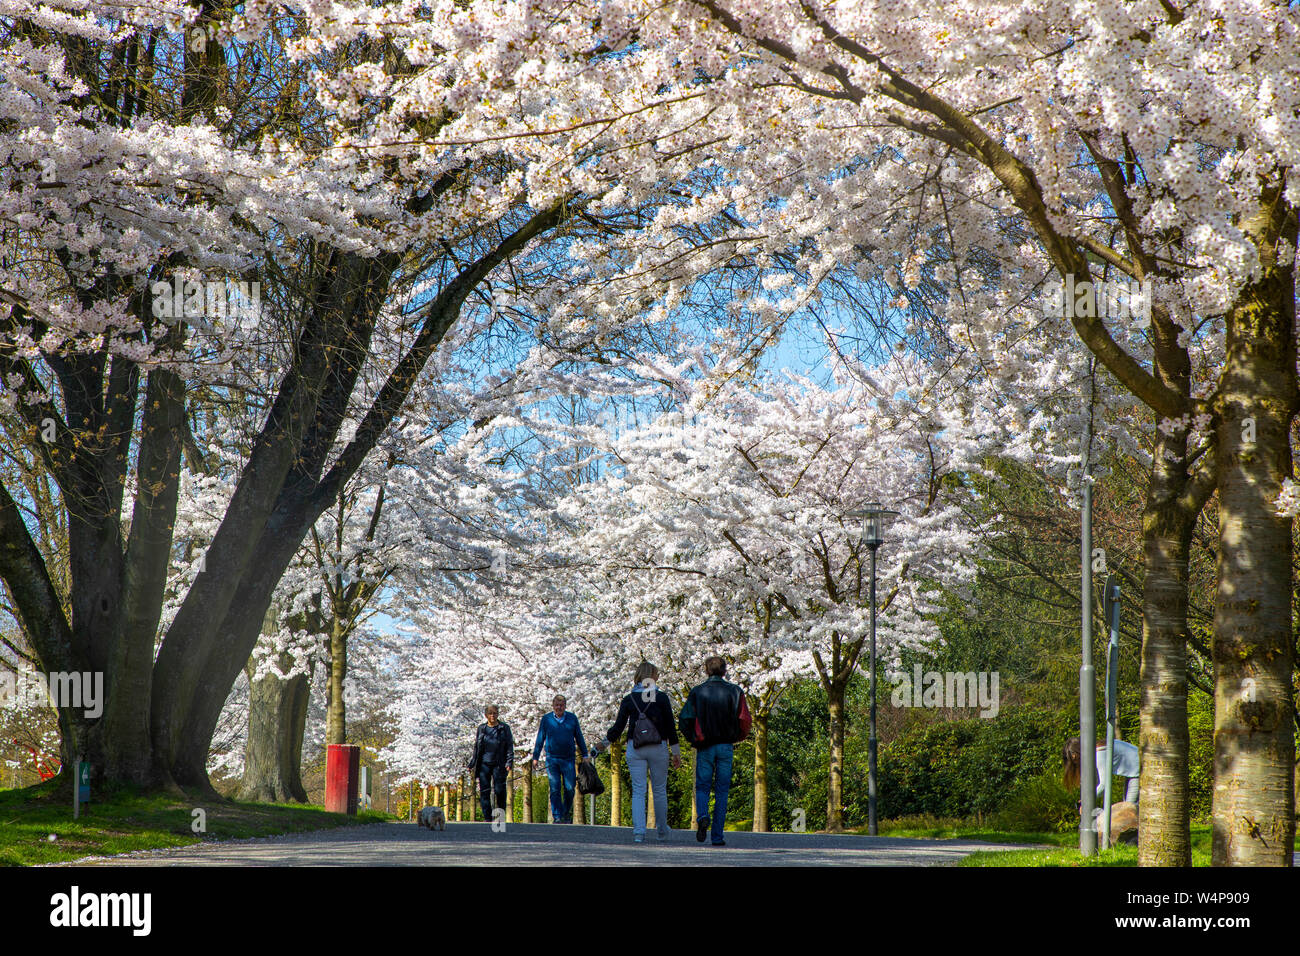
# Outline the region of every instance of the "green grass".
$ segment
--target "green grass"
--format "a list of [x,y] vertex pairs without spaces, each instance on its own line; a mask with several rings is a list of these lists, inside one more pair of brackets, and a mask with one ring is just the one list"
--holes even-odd
[[[1123,846],[1101,852],[1096,857],[1086,858],[1079,855],[1077,832],[1059,835],[1066,841],[1060,848],[1047,850],[1003,851],[979,851],[963,859],[958,866],[1056,867],[1101,866],[1137,866],[1137,847]],[[1191,825],[1192,866],[1197,867],[1209,867],[1211,860],[1212,828],[1207,822]],[[1296,849],[1300,851],[1300,835],[1296,841]]]
[[[914,816],[878,821],[878,831],[880,836],[920,839],[963,839],[1002,843],[1048,844],[1054,846],[1067,846],[1072,840],[1077,846],[1077,834],[1067,834],[1048,832],[998,830],[986,822],[925,816]],[[862,827],[856,833],[866,834],[868,828]]]
[[[70,801],[51,782],[20,790],[0,791],[0,865],[15,866],[71,861],[90,855],[108,855],[141,850],[184,846],[224,839],[255,837],[316,830],[392,819],[382,812],[360,811],[355,818],[326,812],[322,808],[293,804],[266,804],[231,801],[191,801],[167,794],[144,794],[126,788],[107,794],[82,809],[79,820],[73,821]],[[206,812],[206,832],[198,835],[191,830],[196,807]]]
[[[980,821],[919,816],[880,821],[877,827],[881,836],[932,839],[964,839],[1000,843],[1024,843],[1041,845],[1022,850],[1000,851],[978,851],[964,858],[956,865],[983,867],[1022,867],[1137,866],[1137,847],[1122,846],[1101,852],[1090,858],[1083,858],[1078,851],[1078,832],[1012,832],[997,830]],[[1204,822],[1191,824],[1192,866],[1210,866],[1212,832],[1210,823]],[[1295,846],[1300,851],[1300,835]],[[856,832],[866,834],[865,826]]]
[[[973,853],[958,861],[957,866],[994,867],[1024,867],[1137,866],[1137,847],[1123,846],[1099,852],[1096,856],[1089,858],[1082,857],[1079,853],[1076,834],[1073,848],[1034,849],[1003,851],[980,851]],[[1196,863],[1194,850],[1194,865],[1208,865],[1208,858],[1202,863]]]

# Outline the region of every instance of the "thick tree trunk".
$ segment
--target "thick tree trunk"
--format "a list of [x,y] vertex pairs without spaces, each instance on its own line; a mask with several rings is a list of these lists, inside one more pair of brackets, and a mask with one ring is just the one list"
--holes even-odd
[[843,763],[845,730],[844,719],[844,708],[845,686],[836,680],[828,689],[829,732],[830,738],[830,755],[828,783],[827,830],[831,832],[842,832],[844,828],[843,799]]
[[1144,586],[1142,600],[1143,639],[1142,644],[1140,734],[1141,759],[1139,841],[1139,866],[1191,866],[1188,790],[1187,649],[1188,562],[1191,536],[1202,502],[1187,500],[1185,460],[1187,445],[1185,432],[1172,437],[1158,432],[1144,515]]
[[306,675],[297,675],[286,680],[271,676],[250,683],[248,734],[245,753],[245,769],[239,799],[269,802],[307,802],[307,796],[301,780],[301,752],[307,713],[309,681]]
[[754,811],[752,830],[756,832],[770,832],[768,809],[768,727],[770,714],[755,711],[752,718],[754,741],[753,803]]
[[185,424],[184,385],[174,372],[156,368],[148,374],[142,434],[137,469],[137,486],[120,587],[119,631],[108,653],[103,716],[97,732],[103,778],[150,786],[160,779],[153,762],[149,725],[156,638],[169,567],[180,482],[181,434]]
[[516,822],[514,816],[516,773],[512,764],[508,771],[508,777],[506,795],[505,817],[507,821],[511,823]]
[[524,767],[523,812],[523,823],[535,823],[533,803],[534,769],[534,763],[530,760],[526,760]]
[[575,825],[582,825],[586,823],[585,816],[585,809],[586,797],[575,790],[574,796],[573,813],[573,821]]
[[156,763],[168,767],[175,781],[211,793],[205,767],[208,749],[224,700],[252,649],[275,587],[307,532],[357,469],[402,407],[426,363],[460,313],[465,298],[490,271],[564,218],[568,205],[559,203],[540,211],[458,274],[428,305],[419,333],[389,376],[346,449],[321,477],[348,410],[348,401],[369,349],[374,323],[398,258],[388,255],[368,260],[351,254],[335,253],[326,282],[297,342],[299,358],[286,375],[209,550],[210,573],[196,581],[171,624],[157,658],[151,713],[151,737]]
[[[1290,425],[1296,406],[1293,270],[1266,266],[1262,279],[1245,289],[1227,315],[1227,355],[1218,404],[1220,550],[1215,613],[1215,768],[1212,858],[1214,865],[1291,865],[1295,832],[1294,791],[1295,732],[1293,723],[1292,520],[1276,516],[1273,505],[1283,480],[1292,476]],[[1268,234],[1275,207],[1246,227],[1253,235]],[[1293,219],[1280,225],[1294,252],[1295,224]],[[1266,264],[1272,246],[1259,242]]]

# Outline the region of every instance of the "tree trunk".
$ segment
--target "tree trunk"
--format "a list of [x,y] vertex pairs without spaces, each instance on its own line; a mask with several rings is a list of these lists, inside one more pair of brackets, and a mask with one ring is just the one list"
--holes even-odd
[[828,781],[827,826],[828,832],[842,832],[844,828],[843,801],[843,763],[845,728],[844,721],[844,708],[845,686],[842,682],[835,681],[828,688],[829,729],[830,739],[830,757]]
[[609,748],[611,772],[611,826],[622,826],[622,788],[620,752],[618,745],[614,745]]
[[464,811],[464,776],[459,778],[456,788],[456,805],[455,810],[457,822],[462,822]]
[[534,765],[532,760],[525,761],[523,797],[523,823],[534,823],[533,800],[534,772]]
[[97,744],[102,750],[102,779],[126,780],[139,785],[157,784],[160,776],[153,764],[149,724],[156,637],[169,567],[180,480],[181,442],[178,437],[185,423],[184,384],[174,372],[157,368],[149,373],[137,472],[137,489],[118,598],[120,605],[120,623],[113,646],[108,650],[103,723],[96,731]]
[[329,648],[329,673],[326,744],[346,744],[346,707],[344,693],[344,683],[347,667],[347,646],[348,634],[346,628],[336,617],[331,628]]
[[576,825],[582,825],[586,823],[585,816],[585,804],[586,800],[585,796],[579,793],[575,789],[573,811],[573,823]]
[[333,257],[324,286],[297,340],[297,359],[287,371],[209,550],[211,574],[199,576],[172,621],[156,659],[151,707],[151,740],[156,764],[168,768],[175,782],[211,793],[204,765],[223,702],[252,650],[272,593],[304,537],[404,405],[422,370],[458,316],[465,298],[495,267],[567,216],[568,204],[559,202],[537,213],[465,268],[428,306],[423,326],[363,418],[363,424],[340,458],[321,476],[344,420],[352,391],[369,351],[375,317],[388,293],[388,282],[400,259],[394,254],[368,259],[342,252]]
[[250,683],[248,731],[245,753],[245,769],[239,799],[266,802],[307,802],[307,796],[301,780],[301,752],[307,713],[309,682],[306,675],[297,675],[286,680],[271,676]]
[[516,822],[514,818],[515,794],[515,788],[516,774],[512,763],[508,770],[508,777],[506,795],[505,817],[507,821],[511,823]]
[[752,830],[756,832],[770,832],[768,809],[768,713],[755,711],[752,718],[754,746],[753,802],[754,810]]
[[1212,864],[1291,866],[1295,831],[1293,777],[1296,738],[1293,725],[1292,522],[1273,513],[1282,480],[1292,476],[1290,427],[1296,404],[1293,271],[1270,264],[1279,261],[1270,244],[1258,238],[1279,228],[1294,254],[1295,220],[1272,223],[1284,204],[1277,196],[1272,207],[1245,227],[1257,240],[1265,264],[1262,279],[1244,289],[1228,314],[1226,333],[1227,358],[1220,386],[1217,437],[1221,456],[1218,482],[1220,546],[1215,614],[1215,765]]
[[1173,436],[1158,432],[1143,521],[1144,579],[1142,602],[1143,634],[1141,672],[1140,745],[1141,753],[1139,851],[1139,866],[1191,866],[1188,790],[1187,650],[1188,565],[1191,535],[1203,503],[1195,492],[1189,493],[1185,462],[1187,451],[1186,432]]

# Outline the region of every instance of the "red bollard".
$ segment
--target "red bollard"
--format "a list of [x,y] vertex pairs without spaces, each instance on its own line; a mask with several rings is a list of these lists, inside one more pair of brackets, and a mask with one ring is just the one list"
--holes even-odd
[[357,812],[358,800],[360,747],[356,745],[340,745],[330,744],[327,750],[325,810],[329,812],[342,813],[355,816]]

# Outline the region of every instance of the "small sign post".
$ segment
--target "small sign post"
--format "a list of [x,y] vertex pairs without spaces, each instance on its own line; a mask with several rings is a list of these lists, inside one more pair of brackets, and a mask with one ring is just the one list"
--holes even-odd
[[73,788],[73,800],[74,820],[79,818],[80,804],[88,804],[90,800],[90,763],[82,760],[79,754],[73,764],[76,775]]

